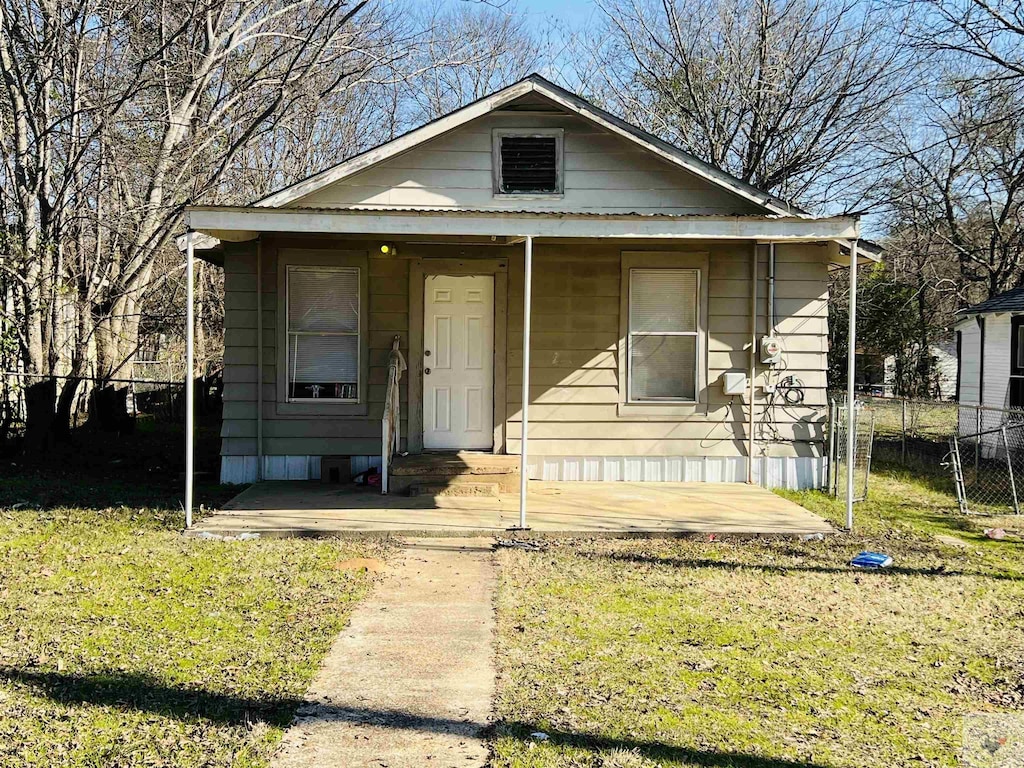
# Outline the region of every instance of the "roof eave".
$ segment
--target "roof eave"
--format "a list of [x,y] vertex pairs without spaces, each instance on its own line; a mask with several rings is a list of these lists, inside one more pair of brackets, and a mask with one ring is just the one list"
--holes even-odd
[[857,238],[860,225],[855,217],[818,218],[762,216],[649,216],[614,214],[596,216],[591,214],[486,211],[476,212],[363,210],[201,206],[187,209],[188,227],[224,240],[249,240],[264,232],[294,232],[344,235],[393,236],[441,235],[471,236],[475,235],[594,238],[772,240],[780,242],[825,242]]

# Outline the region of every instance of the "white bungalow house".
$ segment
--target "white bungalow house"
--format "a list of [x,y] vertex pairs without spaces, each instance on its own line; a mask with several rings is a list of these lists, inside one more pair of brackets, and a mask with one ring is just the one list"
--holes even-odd
[[[596,107],[535,74],[507,88],[245,207],[196,206],[188,209],[189,240],[200,256],[224,265],[226,294],[224,399],[221,478],[228,483],[320,477],[325,458],[346,457],[353,470],[381,466],[384,436],[412,455],[434,452],[526,453],[528,476],[537,479],[746,481],[804,489],[823,483],[826,405],[827,277],[831,265],[849,265],[849,246],[858,236],[858,222],[852,217],[814,218]],[[409,364],[396,386],[388,383],[393,346]],[[381,425],[386,413],[398,413],[394,426]]]
[[1024,292],[1024,288],[1016,288],[958,312],[959,319],[955,326],[957,356],[959,360],[957,387],[960,404],[977,405],[1000,409],[1024,407]]

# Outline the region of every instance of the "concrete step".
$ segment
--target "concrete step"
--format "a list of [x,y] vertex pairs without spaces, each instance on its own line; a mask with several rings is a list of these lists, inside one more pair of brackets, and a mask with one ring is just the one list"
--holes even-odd
[[459,482],[451,483],[437,482],[429,483],[418,480],[406,488],[405,493],[409,496],[422,496],[497,497],[500,493],[499,484],[482,482]]
[[391,476],[432,475],[488,475],[519,474],[519,456],[512,456],[470,452],[458,452],[456,453],[427,453],[393,458],[391,469]]
[[412,487],[417,486],[435,488],[477,487],[486,488],[487,492],[482,494],[471,492],[465,489],[461,490],[454,490],[446,495],[491,495],[492,485],[499,493],[516,491],[519,486],[519,476],[510,474],[487,475],[481,474],[468,474],[466,475],[392,475],[389,479],[389,492],[394,493],[408,493]]
[[[430,453],[394,458],[389,474],[389,488],[392,493],[406,492],[415,484],[427,487],[446,487],[458,484],[474,484],[484,486],[496,486],[499,492],[512,492],[519,488],[519,457],[471,452],[452,453]],[[472,493],[463,488],[444,495],[491,495],[490,490],[486,493]]]

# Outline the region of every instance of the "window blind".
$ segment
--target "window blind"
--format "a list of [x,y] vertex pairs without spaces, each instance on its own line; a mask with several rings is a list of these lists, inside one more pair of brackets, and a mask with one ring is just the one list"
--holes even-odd
[[351,400],[358,400],[360,311],[359,268],[330,268],[290,266],[287,272],[288,333],[287,366],[289,398]]
[[699,271],[691,269],[638,269],[630,271],[629,301],[628,372],[629,399],[633,401],[658,400],[696,401],[698,387]]
[[358,268],[330,269],[292,267],[289,271],[289,295],[288,299],[289,321],[289,330],[295,332],[358,332],[359,302],[359,272]]
[[630,317],[630,330],[635,333],[644,332],[697,332],[697,288],[698,270],[633,270],[631,278]]
[[289,373],[291,381],[298,383],[355,383],[358,378],[358,337],[354,335],[342,336],[293,335],[289,339]]

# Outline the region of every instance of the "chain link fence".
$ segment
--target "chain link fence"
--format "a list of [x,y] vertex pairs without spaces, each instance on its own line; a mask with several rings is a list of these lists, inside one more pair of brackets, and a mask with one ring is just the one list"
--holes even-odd
[[[869,473],[871,459],[902,467],[953,485],[961,512],[976,514],[1020,513],[1024,502],[1024,409],[1006,409],[949,402],[906,399],[865,395],[858,397],[858,421],[861,425],[869,419],[873,427],[871,446],[866,456]],[[830,491],[838,496],[843,490],[845,441],[829,442],[837,472],[830,472]],[[837,398],[833,403],[831,423],[837,437],[844,429],[845,413]],[[856,487],[867,489],[858,473]],[[858,445],[863,437],[858,432]]]
[[950,439],[950,462],[961,511],[967,514],[1002,514],[1010,511],[1019,515],[1024,497],[1024,414],[1015,411],[1005,413],[1006,419],[998,426],[975,432],[959,432]]
[[[831,399],[830,410],[829,450],[833,460],[828,463],[828,491],[835,497],[845,497],[849,459],[848,455],[849,437],[848,411],[845,400]],[[867,499],[874,440],[874,424],[875,414],[865,407],[864,401],[855,401],[853,466],[854,474],[854,504]]]

